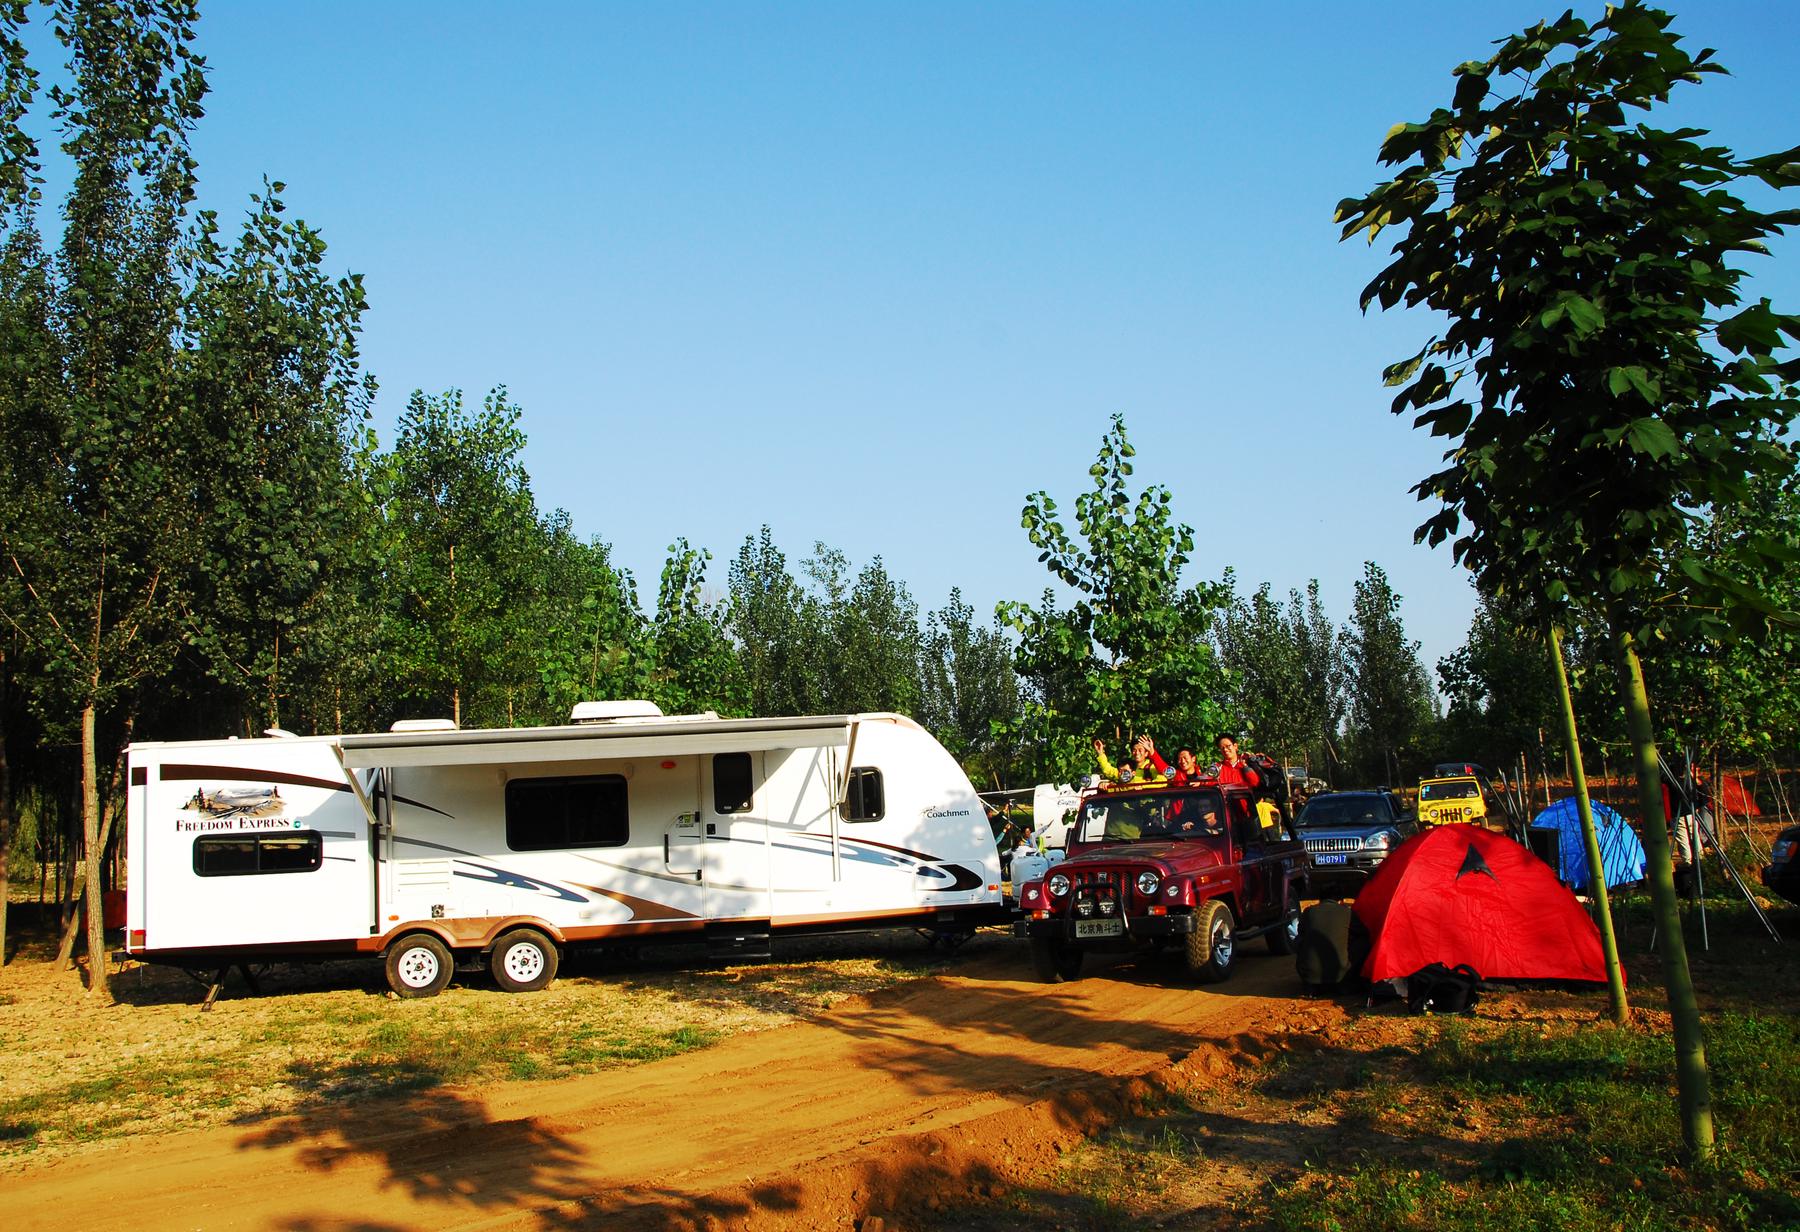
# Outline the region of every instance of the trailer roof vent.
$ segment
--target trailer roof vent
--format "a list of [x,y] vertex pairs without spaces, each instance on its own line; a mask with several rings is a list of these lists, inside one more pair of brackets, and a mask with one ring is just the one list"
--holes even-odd
[[452,719],[436,718],[434,719],[418,719],[397,721],[391,725],[390,731],[396,733],[410,733],[456,731],[458,726]]
[[587,701],[576,703],[571,712],[571,722],[579,724],[610,722],[622,720],[664,718],[662,710],[653,702],[646,700],[616,700],[612,701]]

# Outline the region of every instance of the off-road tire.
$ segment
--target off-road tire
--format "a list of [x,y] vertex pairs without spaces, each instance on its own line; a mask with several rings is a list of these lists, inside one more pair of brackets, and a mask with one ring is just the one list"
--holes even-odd
[[435,996],[448,986],[454,974],[454,966],[449,948],[436,936],[425,933],[416,933],[401,938],[389,947],[385,960],[386,975],[391,990],[400,998],[412,999]]
[[1033,964],[1038,976],[1046,983],[1060,983],[1079,979],[1085,953],[1080,949],[1052,939],[1039,938],[1031,941]]
[[539,931],[529,928],[518,928],[505,933],[496,942],[490,954],[489,969],[497,985],[504,991],[516,993],[538,991],[549,985],[555,977],[559,964],[559,953],[554,943]]
[[1221,983],[1230,976],[1236,956],[1235,923],[1229,907],[1221,900],[1210,900],[1197,911],[1196,930],[1185,938],[1185,959],[1188,972],[1197,981],[1203,983]]
[[1298,894],[1290,896],[1288,913],[1281,925],[1266,935],[1267,945],[1270,953],[1277,956],[1289,956],[1297,953],[1301,916]]

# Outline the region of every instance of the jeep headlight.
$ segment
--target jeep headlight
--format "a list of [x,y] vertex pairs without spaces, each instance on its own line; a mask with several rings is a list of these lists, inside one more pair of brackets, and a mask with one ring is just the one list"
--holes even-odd
[[1046,883],[1051,896],[1061,897],[1069,892],[1070,882],[1066,875],[1058,873],[1051,876]]
[[1374,835],[1370,836],[1363,841],[1365,847],[1377,850],[1385,850],[1392,846],[1398,835],[1392,831],[1382,831]]
[[1154,895],[1161,884],[1160,879],[1156,872],[1152,870],[1145,870],[1139,874],[1136,880],[1137,887],[1141,894],[1147,896]]

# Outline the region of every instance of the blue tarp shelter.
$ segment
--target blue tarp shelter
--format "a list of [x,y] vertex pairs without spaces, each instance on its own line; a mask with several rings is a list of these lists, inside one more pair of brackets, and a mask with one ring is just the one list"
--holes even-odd
[[[1623,817],[1609,806],[1595,801],[1592,808],[1605,880],[1608,887],[1641,881],[1644,877],[1646,857],[1641,841]],[[1559,831],[1558,879],[1580,892],[1585,892],[1589,883],[1588,861],[1582,834],[1577,801],[1571,797],[1557,801],[1539,813],[1532,823],[1532,827]]]

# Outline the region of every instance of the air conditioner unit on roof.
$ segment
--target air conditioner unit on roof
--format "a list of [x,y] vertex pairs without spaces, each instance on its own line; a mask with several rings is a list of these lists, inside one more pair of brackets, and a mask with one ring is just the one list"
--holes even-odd
[[594,723],[614,721],[624,719],[643,719],[664,717],[661,708],[654,703],[646,700],[617,700],[613,701],[586,701],[577,703],[571,710],[571,723]]

